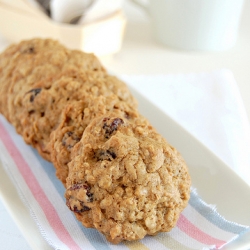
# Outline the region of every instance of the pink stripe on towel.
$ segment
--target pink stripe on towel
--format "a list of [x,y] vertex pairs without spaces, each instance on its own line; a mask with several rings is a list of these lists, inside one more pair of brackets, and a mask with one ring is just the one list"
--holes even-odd
[[202,231],[193,224],[182,214],[181,214],[179,219],[177,223],[178,228],[194,239],[207,245],[216,245],[216,247],[219,247],[225,244],[227,242],[214,238],[211,236]]
[[50,225],[56,234],[59,239],[71,249],[81,249],[72,238],[68,231],[65,228],[62,222],[59,217],[57,212],[49,200],[40,186],[36,178],[33,174],[26,160],[25,160],[16,146],[8,132],[0,121],[0,137],[9,153],[13,159],[15,163],[23,177],[30,190],[42,209]]

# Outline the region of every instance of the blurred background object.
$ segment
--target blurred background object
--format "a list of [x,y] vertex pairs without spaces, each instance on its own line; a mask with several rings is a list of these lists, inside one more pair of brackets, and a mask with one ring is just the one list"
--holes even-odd
[[50,15],[50,4],[51,0],[30,0],[28,1],[32,4],[33,1],[33,6],[35,6],[36,8],[38,2],[39,5],[40,3],[40,8],[41,6],[43,10],[49,17]]
[[[123,0],[58,0],[46,1],[26,0],[0,0],[0,32],[11,42],[19,42],[20,40],[33,38],[35,37],[56,39],[71,49],[79,49],[88,52],[94,53],[99,56],[113,54],[120,50],[122,43],[126,22],[122,9]],[[117,4],[111,4],[115,2]]]
[[229,49],[235,45],[238,35],[238,31],[244,0],[179,0],[149,0],[147,4],[146,4],[140,0],[134,0],[132,1],[147,11],[151,18],[154,35],[157,40],[163,44],[180,49],[191,50],[221,51]]
[[[64,23],[77,24],[81,17],[85,17],[90,7],[99,1],[91,0],[51,0],[49,5],[50,7],[51,18],[56,21],[59,22]],[[101,16],[97,17],[100,18],[100,17]]]
[[122,9],[124,0],[67,0],[50,0],[50,11],[52,19],[58,22],[68,23],[83,24],[89,23],[106,17],[113,14],[117,11]]

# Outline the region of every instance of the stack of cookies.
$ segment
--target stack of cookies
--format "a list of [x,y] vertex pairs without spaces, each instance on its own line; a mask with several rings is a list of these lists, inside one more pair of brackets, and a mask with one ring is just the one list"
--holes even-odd
[[36,148],[42,157],[52,162],[56,169],[57,176],[62,182],[66,189],[65,195],[66,204],[84,226],[94,228],[103,233],[110,242],[118,243],[124,240],[135,240],[143,238],[146,234],[153,235],[157,233],[170,231],[175,225],[181,212],[188,203],[190,192],[190,179],[186,165],[179,153],[160,135],[156,131],[144,117],[138,113],[136,101],[133,97],[124,83],[115,77],[108,74],[99,61],[94,55],[67,49],[56,41],[48,39],[31,39],[9,47],[0,56],[0,111],[16,129],[17,133],[21,134],[26,142]]

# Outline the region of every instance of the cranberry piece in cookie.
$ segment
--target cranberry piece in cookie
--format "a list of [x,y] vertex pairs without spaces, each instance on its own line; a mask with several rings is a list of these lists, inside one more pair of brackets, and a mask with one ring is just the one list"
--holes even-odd
[[124,121],[120,118],[116,118],[112,120],[109,119],[111,118],[104,118],[103,121],[104,123],[103,128],[105,131],[105,138],[107,138],[108,139],[114,131],[116,131],[120,125],[124,124]]
[[70,210],[74,212],[79,213],[90,210],[90,208],[87,204],[93,202],[93,195],[90,191],[90,186],[86,184],[80,184],[78,183],[76,184],[67,189],[66,195],[65,193],[66,199],[66,205],[68,206]]
[[116,153],[111,150],[107,150],[99,149],[95,152],[95,158],[99,161],[107,160],[110,161],[116,158],[117,157]]

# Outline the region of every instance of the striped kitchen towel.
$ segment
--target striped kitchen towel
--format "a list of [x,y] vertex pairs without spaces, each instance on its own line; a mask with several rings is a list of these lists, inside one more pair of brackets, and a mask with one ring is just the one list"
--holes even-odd
[[170,233],[161,233],[155,236],[148,236],[139,241],[133,242],[125,242],[118,245],[113,245],[106,241],[105,237],[96,230],[84,228],[75,218],[65,205],[64,194],[64,187],[56,177],[54,168],[52,164],[42,159],[34,149],[24,143],[23,139],[17,134],[12,126],[0,115],[0,158],[4,167],[8,173],[17,189],[20,196],[25,204],[29,209],[43,236],[50,245],[55,249],[68,249],[72,250],[79,249],[100,249],[104,250],[115,249],[155,249],[159,250],[164,249],[219,249],[224,245],[238,237],[242,233],[248,229],[248,227],[240,225],[227,221],[216,212],[213,206],[208,205],[200,199],[193,189],[190,201],[187,207],[182,213],[175,228]]

